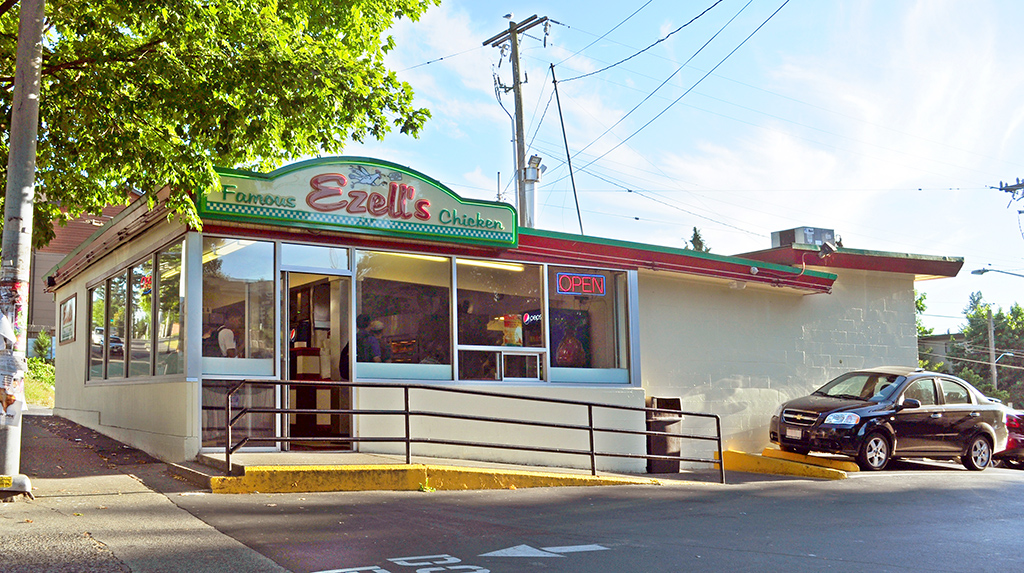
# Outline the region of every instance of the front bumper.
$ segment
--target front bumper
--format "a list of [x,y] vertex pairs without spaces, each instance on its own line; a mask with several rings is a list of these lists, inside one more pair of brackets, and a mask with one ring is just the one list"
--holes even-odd
[[827,425],[816,423],[811,426],[797,426],[781,422],[778,416],[773,416],[770,425],[769,437],[771,442],[790,448],[821,452],[841,454],[851,456],[857,456],[860,446],[861,433],[857,427]]

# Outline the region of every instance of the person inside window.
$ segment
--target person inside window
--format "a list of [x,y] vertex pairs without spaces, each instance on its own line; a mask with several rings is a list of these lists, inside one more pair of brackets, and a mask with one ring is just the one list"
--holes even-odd
[[379,320],[375,320],[370,323],[368,328],[371,334],[377,341],[380,352],[378,361],[388,363],[392,362],[392,354],[391,345],[383,339],[384,324]]
[[217,340],[222,356],[232,358],[244,356],[244,351],[241,346],[242,339],[241,335],[242,331],[243,319],[241,311],[237,309],[231,309],[227,311],[225,324],[216,331]]
[[357,352],[357,362],[382,362],[382,352],[379,338],[377,334],[371,331],[371,326],[381,325],[380,329],[383,330],[383,325],[378,321],[372,321],[368,314],[360,314],[357,318],[357,327],[358,329],[356,338]]

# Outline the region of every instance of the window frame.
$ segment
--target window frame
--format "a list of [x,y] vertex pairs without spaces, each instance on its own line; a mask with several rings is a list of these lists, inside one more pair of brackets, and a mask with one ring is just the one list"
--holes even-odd
[[[155,378],[159,379],[186,375],[184,369],[177,373],[164,375],[156,374],[157,354],[155,344],[158,320],[160,313],[159,297],[154,294],[159,292],[160,282],[158,269],[160,255],[179,243],[184,254],[184,233],[159,245],[145,255],[134,258],[126,264],[120,265],[105,273],[101,278],[86,283],[86,298],[88,302],[88,334],[86,347],[85,376],[85,383],[90,385],[112,383],[143,383]],[[150,305],[148,329],[152,347],[149,354],[148,367],[145,373],[132,375],[129,358],[131,353],[132,337],[130,332],[135,311],[132,294],[132,279],[135,269],[149,263],[152,277],[151,290],[152,301]],[[123,375],[110,377],[110,356],[108,340],[110,329],[111,281],[120,275],[124,275],[126,280],[125,291],[125,332],[121,335],[124,361]],[[93,361],[92,352],[95,327],[93,319],[95,301],[94,292],[101,288],[104,296],[102,361],[101,376],[92,376]],[[179,311],[179,332],[183,331],[184,325]],[[184,272],[184,256],[181,256],[182,272]]]

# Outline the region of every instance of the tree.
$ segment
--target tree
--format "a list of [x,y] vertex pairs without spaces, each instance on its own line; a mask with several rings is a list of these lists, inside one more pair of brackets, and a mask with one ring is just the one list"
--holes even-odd
[[[920,293],[915,290],[915,307],[917,334],[918,338],[931,335],[934,329],[925,327],[921,319],[922,314],[927,310],[926,299],[926,293]],[[919,366],[928,370],[937,371],[942,371],[945,363],[940,361],[938,362],[933,360],[931,348],[923,348],[919,346]]]
[[1024,309],[1018,304],[1013,304],[1008,312],[994,308],[983,300],[982,292],[973,292],[963,312],[968,323],[961,329],[966,339],[963,345],[954,347],[948,354],[956,365],[957,375],[975,384],[986,394],[1019,404],[1024,403],[1024,370],[1013,368],[1022,366],[1021,352],[1014,352],[1019,356],[1005,357],[998,362],[998,393],[991,385],[988,327],[988,311],[993,311],[994,334],[996,355],[1024,348]]
[[693,227],[693,234],[690,240],[686,244],[685,249],[705,253],[707,253],[711,251],[710,247],[706,245],[700,231],[697,227]]
[[52,349],[52,339],[47,331],[44,329],[38,333],[33,346],[33,350],[36,356],[37,357],[46,361],[47,363],[52,362],[50,358]]
[[[393,129],[416,136],[430,112],[412,107],[412,88],[384,66],[383,57],[395,42],[384,33],[398,17],[418,18],[435,0],[124,0],[49,0],[44,43],[33,243],[40,246],[53,237],[52,223],[99,211],[107,204],[126,203],[130,189],[147,193],[152,205],[156,189],[171,187],[170,208],[187,222],[199,226],[192,194],[215,188],[215,166],[266,171],[298,157],[340,153],[347,141],[380,138]],[[5,0],[0,5],[0,117],[10,126],[18,21],[16,1]],[[6,166],[9,130],[0,130],[0,165]]]

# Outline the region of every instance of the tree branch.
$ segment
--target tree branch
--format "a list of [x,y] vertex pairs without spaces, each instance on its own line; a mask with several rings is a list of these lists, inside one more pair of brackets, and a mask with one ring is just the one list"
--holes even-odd
[[1,17],[13,8],[18,2],[18,0],[4,0],[0,6],[0,17]]
[[[164,43],[164,39],[155,39],[145,44],[141,45],[126,53],[118,57],[107,58],[103,61],[124,62],[134,62],[138,61],[147,55],[157,45]],[[99,60],[95,58],[80,58],[80,59],[48,66],[44,64],[42,74],[47,75],[51,75],[67,69],[85,69],[88,65],[97,63]]]

